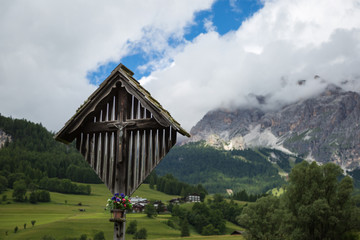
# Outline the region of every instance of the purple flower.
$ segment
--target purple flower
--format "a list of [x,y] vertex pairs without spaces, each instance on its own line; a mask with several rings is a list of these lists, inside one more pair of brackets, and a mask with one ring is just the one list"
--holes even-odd
[[111,200],[115,200],[117,198],[115,196],[111,198]]
[[119,193],[115,193],[114,197],[115,196],[118,197],[119,195]]
[[121,197],[124,198],[125,198],[125,196],[122,192],[121,194]]

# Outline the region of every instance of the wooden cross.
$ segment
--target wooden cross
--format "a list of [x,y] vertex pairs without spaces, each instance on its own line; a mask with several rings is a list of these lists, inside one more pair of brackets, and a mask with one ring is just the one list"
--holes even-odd
[[[56,140],[69,143],[76,139],[76,147],[112,193],[123,193],[129,196],[135,191],[176,142],[177,132],[189,137],[190,136],[150,94],[132,77],[133,73],[124,66],[120,64],[79,109],[76,113],[55,136]],[[125,224],[114,224],[114,239],[124,239],[124,232]]]

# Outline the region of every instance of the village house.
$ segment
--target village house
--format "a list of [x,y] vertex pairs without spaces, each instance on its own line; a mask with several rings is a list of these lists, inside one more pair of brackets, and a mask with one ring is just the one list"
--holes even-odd
[[133,205],[133,213],[139,213],[144,211],[145,206],[138,203],[134,204]]
[[175,199],[171,199],[169,202],[172,204],[179,204],[185,201],[185,198],[174,198]]
[[138,204],[145,205],[149,202],[148,201],[146,198],[142,198],[137,196],[135,197],[130,197],[130,200],[132,204]]
[[188,195],[186,198],[186,202],[200,202],[200,195],[196,193],[195,193]]

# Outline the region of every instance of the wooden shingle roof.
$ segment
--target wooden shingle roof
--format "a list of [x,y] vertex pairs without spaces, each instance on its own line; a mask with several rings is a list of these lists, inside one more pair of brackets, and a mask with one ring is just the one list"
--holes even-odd
[[119,64],[111,73],[78,109],[74,115],[70,118],[62,129],[55,135],[55,139],[67,144],[73,141],[76,136],[75,132],[82,126],[86,117],[90,114],[95,111],[101,101],[105,99],[112,89],[121,84],[122,87],[125,87],[126,91],[137,98],[146,109],[148,109],[159,124],[165,127],[171,126],[172,128],[184,136],[190,137],[190,134],[172,117],[168,111],[164,109],[158,101],[152,97],[150,93],[143,87],[139,83],[135,78],[133,78],[134,73],[122,64]]

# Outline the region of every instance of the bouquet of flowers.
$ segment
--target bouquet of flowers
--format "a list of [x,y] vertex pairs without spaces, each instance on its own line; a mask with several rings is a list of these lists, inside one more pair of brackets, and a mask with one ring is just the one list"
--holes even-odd
[[116,193],[112,198],[107,200],[107,202],[106,209],[110,209],[111,210],[115,209],[126,210],[132,210],[132,205],[130,199],[122,193],[119,196],[119,193]]

